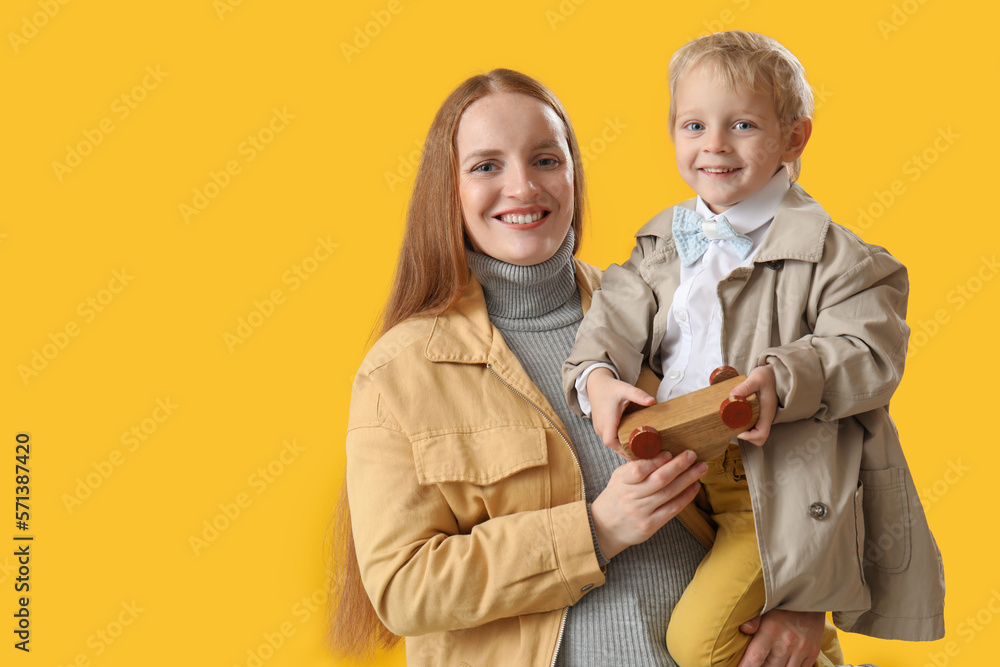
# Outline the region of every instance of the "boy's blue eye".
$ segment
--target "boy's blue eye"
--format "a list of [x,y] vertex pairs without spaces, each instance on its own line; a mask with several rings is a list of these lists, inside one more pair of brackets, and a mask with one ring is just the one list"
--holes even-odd
[[692,121],[685,126],[686,129],[697,132],[705,129],[701,123]]
[[746,130],[754,128],[753,124],[747,121],[741,121],[736,124],[736,129],[741,130]]

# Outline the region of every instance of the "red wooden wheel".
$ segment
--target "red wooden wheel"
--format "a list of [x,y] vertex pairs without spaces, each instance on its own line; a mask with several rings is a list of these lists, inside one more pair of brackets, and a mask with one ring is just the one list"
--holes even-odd
[[710,375],[709,382],[710,385],[714,385],[718,383],[738,376],[739,374],[737,370],[730,366],[721,366],[713,370]]
[[652,458],[662,450],[662,442],[659,433],[655,428],[648,426],[642,426],[634,430],[629,438],[629,448],[635,457],[641,459],[648,459]]
[[723,422],[727,427],[734,428],[742,428],[749,425],[753,417],[752,407],[745,399],[737,397],[732,397],[724,399],[720,407],[720,415]]

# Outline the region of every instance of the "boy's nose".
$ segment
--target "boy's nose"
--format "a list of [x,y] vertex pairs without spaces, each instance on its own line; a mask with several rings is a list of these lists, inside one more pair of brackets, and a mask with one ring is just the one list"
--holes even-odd
[[703,150],[707,152],[718,153],[723,152],[727,152],[730,148],[727,135],[723,131],[717,130],[707,132],[704,136]]

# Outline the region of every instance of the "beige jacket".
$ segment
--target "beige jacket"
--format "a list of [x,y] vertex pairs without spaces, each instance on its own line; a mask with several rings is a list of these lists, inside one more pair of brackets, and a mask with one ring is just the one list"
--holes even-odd
[[[358,370],[353,390],[347,437],[347,482],[355,541],[363,582],[380,618],[391,631],[406,636],[408,665],[548,665],[554,661],[566,608],[605,580],[595,554],[579,466],[562,424],[488,318],[481,288],[474,277],[457,305],[437,318],[415,318],[398,325],[377,341]],[[586,310],[601,272],[577,261],[577,281]],[[712,538],[708,524],[689,506],[684,524],[706,543]]]
[[[770,364],[776,373],[779,407],[770,437],[763,447],[740,443],[752,500],[766,592],[765,610],[832,611],[838,628],[884,638],[931,640],[943,637],[944,570],[888,411],[888,403],[902,376],[909,331],[905,321],[908,284],[905,268],[882,248],[867,245],[846,229],[831,222],[827,213],[796,184],[785,195],[751,266],[737,268],[719,283],[717,291],[723,313],[723,361],[744,373],[761,364]],[[607,269],[564,369],[564,383],[570,405],[579,410],[574,381],[589,364],[602,361],[615,365],[624,380],[635,384],[644,360],[662,376],[660,349],[672,296],[680,281],[680,263],[671,234],[672,208],[651,219],[636,235],[637,243],[627,263]],[[694,209],[694,199],[680,205]]]

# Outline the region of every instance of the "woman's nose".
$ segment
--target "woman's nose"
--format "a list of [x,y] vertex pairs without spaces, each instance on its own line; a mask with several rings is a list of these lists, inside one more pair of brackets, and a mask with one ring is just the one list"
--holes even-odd
[[525,200],[533,198],[539,192],[539,188],[532,178],[532,176],[526,168],[518,167],[511,167],[508,172],[504,190],[505,195],[512,198]]

